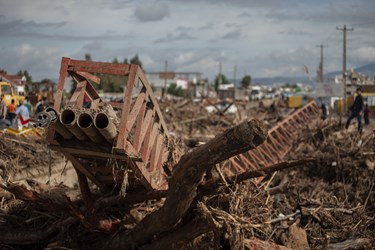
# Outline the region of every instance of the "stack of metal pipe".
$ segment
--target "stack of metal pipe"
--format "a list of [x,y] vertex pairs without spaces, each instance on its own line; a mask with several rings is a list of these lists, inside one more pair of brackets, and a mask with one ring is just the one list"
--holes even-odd
[[52,108],[47,108],[46,110],[38,114],[36,122],[34,124],[35,127],[48,127],[53,126],[56,132],[61,135],[64,139],[69,140],[76,138],[81,141],[85,141],[90,140],[96,143],[100,143],[107,142],[112,145],[117,134],[117,130],[114,117],[116,117],[115,112],[111,109],[114,112],[99,112],[94,114],[89,110],[81,111],[83,110],[66,109],[62,111],[60,116],[57,111]]

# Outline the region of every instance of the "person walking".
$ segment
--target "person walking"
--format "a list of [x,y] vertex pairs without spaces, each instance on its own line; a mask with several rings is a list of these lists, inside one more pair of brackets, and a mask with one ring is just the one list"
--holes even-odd
[[11,105],[10,103],[7,108],[7,113],[8,119],[10,122],[12,127],[13,126],[15,125],[15,121],[16,115],[17,117],[16,110],[17,108],[15,104],[15,100],[13,98],[11,101]]
[[369,104],[365,104],[364,110],[363,112],[365,124],[368,125],[370,122],[370,117],[371,111],[368,105]]
[[30,117],[32,113],[32,106],[28,98],[26,97],[23,103],[23,104],[28,108],[29,112]]
[[25,99],[22,104],[18,107],[16,111],[17,119],[17,128],[18,130],[22,130],[24,126],[27,126],[30,120],[30,115],[28,107],[25,105],[27,102]]
[[7,107],[6,103],[4,99],[4,95],[2,94],[0,98],[0,120],[3,119],[5,119],[7,114]]
[[351,113],[346,123],[345,129],[346,128],[347,130],[349,126],[351,121],[353,118],[357,118],[358,124],[358,132],[362,132],[362,115],[364,104],[364,100],[363,100],[361,88],[357,88],[356,91],[357,95],[355,99],[353,104],[350,109]]
[[327,119],[328,115],[328,110],[325,104],[323,103],[321,106],[321,117],[322,121],[325,121]]

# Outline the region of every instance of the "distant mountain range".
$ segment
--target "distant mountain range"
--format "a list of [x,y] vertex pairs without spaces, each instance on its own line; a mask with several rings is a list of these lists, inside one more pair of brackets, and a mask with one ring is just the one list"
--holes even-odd
[[[354,71],[364,74],[366,76],[370,76],[374,77],[375,75],[375,62],[373,63],[367,64],[360,67],[354,69]],[[336,71],[334,72],[330,72],[326,74],[326,77],[334,77],[336,75],[340,75],[341,77],[342,71]],[[348,69],[346,70],[350,71],[350,69]]]
[[[316,76],[315,72],[312,72],[312,81],[306,76],[290,76],[282,77],[284,76],[270,77],[265,77],[261,78],[255,77],[251,80],[253,85],[260,84],[269,85],[273,85],[289,83],[294,84],[292,83],[297,83],[314,84],[312,83],[316,81]],[[359,67],[354,69],[354,71],[361,73],[367,76],[371,76],[374,77],[375,75],[375,61],[374,63],[370,63]],[[326,73],[324,74],[324,78],[332,78],[337,75],[341,75],[343,71],[334,71],[336,72],[332,72]],[[241,79],[236,79],[236,85],[240,85]]]

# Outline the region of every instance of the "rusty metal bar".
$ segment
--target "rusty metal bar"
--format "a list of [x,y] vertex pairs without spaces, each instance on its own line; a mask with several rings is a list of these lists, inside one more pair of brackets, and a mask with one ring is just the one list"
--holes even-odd
[[227,164],[224,169],[224,172],[229,175],[236,175],[251,169],[260,169],[280,162],[293,146],[293,142],[307,125],[319,116],[320,110],[314,101],[313,101],[294,112],[268,131],[268,137],[264,143],[258,147],[236,157],[232,157],[229,161],[230,164]]
[[[156,99],[143,71],[138,65],[130,64],[118,64],[75,60],[68,58],[62,58],[60,72],[54,109],[61,114],[68,108],[82,113],[81,128],[86,130],[83,118],[92,117],[94,125],[110,144],[100,143],[89,135],[90,139],[86,137],[65,138],[57,137],[53,127],[49,127],[47,140],[52,145],[56,145],[52,148],[65,153],[75,166],[79,170],[98,186],[108,185],[108,181],[100,182],[111,178],[93,174],[90,170],[90,166],[98,159],[103,159],[103,154],[99,154],[94,150],[99,143],[101,147],[107,147],[106,152],[113,152],[113,159],[124,159],[121,163],[132,170],[136,180],[142,183],[146,189],[167,189],[167,175],[164,171],[163,164],[167,161],[169,150],[167,149],[168,131]],[[119,111],[115,121],[108,121],[113,117],[105,117],[104,106],[109,104],[102,100],[91,83],[101,83],[100,74],[107,74],[125,76],[124,87],[124,102],[115,106]],[[67,103],[66,107],[62,105],[62,92],[64,88],[64,83],[69,73],[77,84],[75,91]],[[111,125],[111,136],[103,135],[102,127],[97,123],[103,119],[103,125]],[[86,94],[91,99],[91,108],[83,107],[84,98]],[[82,146],[75,151],[71,149],[78,147],[77,138],[81,140]],[[72,125],[76,124],[75,119]],[[135,161],[130,159],[140,159]]]

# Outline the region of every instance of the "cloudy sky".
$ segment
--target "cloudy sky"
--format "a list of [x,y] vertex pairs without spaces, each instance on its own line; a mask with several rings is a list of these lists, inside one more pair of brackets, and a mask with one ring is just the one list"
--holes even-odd
[[138,54],[146,71],[163,71],[166,59],[168,63],[168,70],[201,72],[212,81],[219,70],[219,63],[222,63],[222,72],[229,78],[242,78],[244,74],[249,74],[253,77],[300,76],[304,74],[302,69],[305,64],[314,78],[319,63],[320,49],[316,46],[324,43],[324,72],[342,70],[342,31],[335,29],[345,24],[355,29],[347,33],[347,68],[356,67],[375,61],[375,0],[369,0],[232,0],[89,0],[66,0],[62,1],[48,0],[0,0],[0,68],[14,74],[21,70],[28,70],[35,82],[44,78],[58,79],[61,57],[70,57],[76,59],[84,59],[84,54],[90,53],[94,61],[110,62],[116,57],[120,61]]

